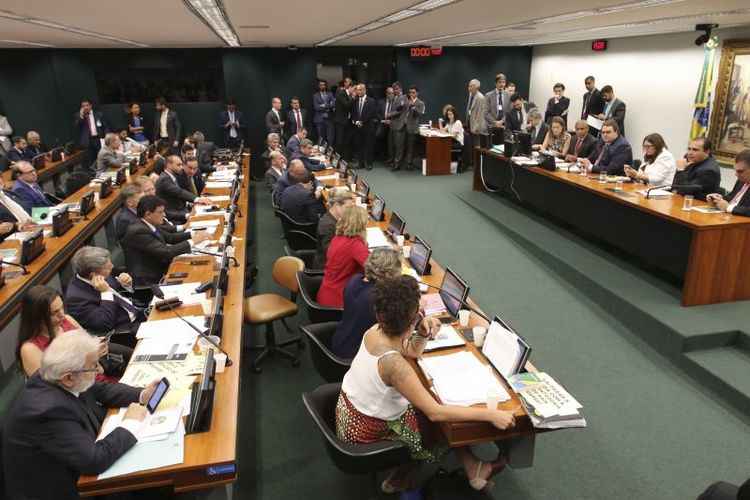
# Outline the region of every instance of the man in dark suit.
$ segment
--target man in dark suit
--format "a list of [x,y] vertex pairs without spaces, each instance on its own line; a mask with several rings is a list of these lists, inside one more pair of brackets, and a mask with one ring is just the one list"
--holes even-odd
[[157,196],[146,195],[142,197],[138,204],[137,210],[138,222],[130,225],[121,243],[125,256],[127,267],[131,273],[135,284],[139,286],[158,283],[166,272],[173,258],[191,251],[192,245],[206,240],[210,237],[206,231],[199,231],[191,238],[190,232],[178,233],[171,233],[161,230],[160,226],[164,223],[165,207],[165,202]]
[[244,137],[246,126],[244,119],[243,113],[237,110],[236,102],[232,99],[228,99],[226,105],[226,110],[219,113],[219,127],[222,129],[224,137],[224,146],[230,148],[237,148]]
[[558,116],[563,119],[565,126],[566,131],[567,129],[568,110],[570,102],[570,99],[564,96],[565,86],[561,83],[556,83],[553,87],[554,96],[549,99],[546,108],[544,121],[549,124],[553,117]]
[[78,146],[87,151],[86,156],[82,163],[88,169],[96,159],[100,146],[100,139],[104,138],[106,133],[111,131],[101,112],[94,110],[91,99],[83,99],[79,110],[74,117],[74,127]]
[[286,149],[288,153],[292,156],[299,153],[300,147],[301,142],[307,138],[307,129],[303,127],[297,129],[296,133],[290,137],[286,144]]
[[284,131],[286,123],[282,117],[281,104],[281,99],[277,97],[273,97],[271,101],[272,107],[267,113],[265,117],[265,123],[268,134],[273,133],[278,134],[280,139],[283,140]]
[[328,145],[333,146],[335,137],[332,117],[335,106],[335,97],[328,91],[326,82],[321,79],[318,83],[318,92],[314,93],[313,100],[314,113],[313,120],[317,133],[318,145],[325,141]]
[[290,101],[290,109],[287,114],[286,126],[287,130],[286,136],[289,137],[293,135],[301,128],[306,128],[307,118],[307,114],[306,110],[302,109],[300,99],[295,96]]
[[47,198],[44,192],[38,182],[36,169],[28,162],[24,160],[16,163],[13,167],[13,176],[15,179],[13,190],[21,204],[28,214],[32,214],[32,208],[37,207],[50,207],[54,205]]
[[[72,331],[54,338],[43,354],[40,369],[30,377],[6,416],[3,434],[3,456],[7,498],[45,500],[78,500],[77,482],[81,474],[96,475],[101,474],[138,442],[137,435],[147,412],[143,405],[149,400],[156,387],[157,381],[142,389],[116,383],[96,383],[94,377],[103,370],[99,364],[100,339],[81,331]],[[107,409],[127,407],[121,423],[105,437],[96,441]]]
[[685,195],[692,195],[700,199],[705,199],[708,194],[717,193],[721,182],[720,168],[712,154],[712,144],[708,138],[697,138],[689,142],[686,158],[677,161],[677,170],[673,182],[673,191]]
[[528,118],[529,122],[528,131],[530,133],[532,146],[538,146],[534,149],[538,150],[540,145],[544,142],[549,127],[543,120],[541,112],[537,109],[532,109],[528,114]]
[[[123,186],[120,191],[120,195],[123,200],[123,206],[115,215],[113,219],[117,241],[121,242],[125,235],[129,226],[139,221],[137,214],[137,206],[140,199],[144,196],[149,195],[153,196],[156,192],[154,182],[148,177],[143,176],[137,178]],[[159,227],[163,231],[173,233],[179,233],[183,232],[183,227],[172,223],[165,218],[164,223]]]
[[8,160],[11,164],[16,163],[23,160],[27,160],[26,155],[27,142],[24,138],[20,136],[13,137],[13,147],[8,151],[6,156]]
[[394,94],[393,104],[389,114],[385,116],[389,123],[391,131],[391,142],[393,145],[394,154],[392,171],[400,170],[406,151],[406,136],[407,132],[406,127],[406,117],[408,97],[402,93],[402,88],[400,82],[394,82],[393,86]]
[[406,130],[406,155],[404,161],[406,165],[405,169],[410,171],[416,168],[414,160],[417,138],[419,134],[419,122],[424,114],[425,110],[425,105],[423,101],[418,98],[418,88],[412,84],[409,88],[406,103],[405,120]]
[[613,120],[607,120],[604,123],[600,132],[600,138],[596,148],[589,157],[582,160],[583,165],[589,172],[596,173],[604,172],[609,175],[613,175],[624,176],[624,165],[632,165],[632,148],[626,139],[619,134],[619,125]]
[[42,143],[39,133],[33,130],[27,131],[26,138],[27,145],[25,151],[26,155],[26,159],[30,161],[37,156],[44,153],[48,152],[49,148]]
[[712,193],[707,196],[707,201],[718,208],[728,213],[745,216],[750,216],[750,149],[745,149],[736,155],[734,169],[737,180],[731,192],[724,196],[717,193]]
[[300,149],[298,153],[292,155],[292,159],[301,161],[309,172],[319,171],[325,169],[325,164],[318,159],[312,158],[313,150],[313,144],[311,140],[307,139],[303,139],[300,145]]
[[156,183],[156,192],[159,197],[165,201],[167,207],[166,212],[169,219],[178,222],[185,222],[187,214],[190,209],[187,203],[196,204],[210,204],[210,200],[200,197],[191,190],[186,189],[181,186],[178,179],[183,170],[183,161],[178,155],[169,155],[166,159],[164,172],[160,175]]
[[188,158],[184,163],[182,175],[178,177],[178,182],[183,181],[180,186],[198,196],[200,196],[205,187],[205,182],[202,174],[200,170],[197,158]]
[[[302,178],[305,172],[309,172],[302,161],[299,159],[295,159],[290,162],[288,169],[280,176],[276,182],[273,193],[274,204],[281,207],[281,199],[284,192],[291,184],[292,174],[298,178]],[[321,184],[313,174],[312,180],[315,196],[319,198],[321,191]]]
[[160,141],[168,143],[174,152],[178,150],[182,134],[182,126],[177,113],[169,107],[166,101],[163,97],[158,97],[155,101],[155,110],[156,108],[154,127],[154,137],[155,141]]
[[31,218],[22,205],[21,199],[12,191],[6,191],[4,179],[0,175],[0,242],[4,241],[7,236],[19,230],[24,230],[33,228],[34,224]]
[[198,161],[200,172],[207,173],[215,172],[216,168],[213,164],[213,154],[216,148],[215,144],[212,142],[206,141],[204,134],[200,131],[196,131],[190,136],[191,140],[191,143],[195,149],[195,156]]
[[314,189],[312,180],[313,174],[307,171],[300,173],[293,171],[289,173],[290,186],[286,188],[281,196],[281,209],[295,221],[301,223],[317,223],[321,215],[326,212],[315,187]]
[[357,97],[352,107],[351,118],[353,127],[355,142],[357,144],[359,167],[372,171],[373,165],[373,153],[378,114],[376,99],[367,96],[366,84],[361,83],[356,86]]
[[487,123],[487,132],[497,137],[502,141],[505,125],[505,117],[511,106],[511,96],[506,92],[505,88],[507,81],[505,74],[500,73],[495,76],[496,87],[492,90],[484,95],[486,104],[485,111],[485,119]]
[[335,127],[335,139],[336,143],[335,150],[347,161],[351,161],[350,134],[350,113],[354,98],[351,86],[352,80],[347,77],[342,82],[336,92],[335,101],[334,121]]
[[[385,98],[378,102],[378,117],[379,123],[376,134],[376,140],[379,145],[378,149],[384,151],[385,155],[385,163],[387,167],[393,167],[394,151],[394,146],[390,132],[391,128],[391,122],[387,117],[390,113],[395,99],[393,87],[388,86],[385,91]],[[384,147],[379,147],[384,143]]]
[[[88,332],[101,334],[114,330],[135,333],[139,324],[146,319],[143,310],[136,305],[126,296],[133,293],[133,282],[130,274],[122,273],[115,277],[111,276],[112,266],[110,253],[107,249],[91,246],[83,246],[75,253],[71,262],[75,274],[70,280],[65,292],[66,311]],[[129,345],[134,345],[134,337],[130,335]]]
[[589,132],[589,127],[585,120],[580,120],[576,122],[575,129],[575,136],[571,139],[569,148],[565,156],[565,162],[575,162],[580,158],[588,158],[592,153],[596,145],[596,140]]
[[618,125],[620,129],[620,134],[624,136],[624,123],[626,112],[626,106],[624,102],[615,97],[613,89],[610,85],[605,85],[601,91],[601,96],[605,103],[604,110],[597,117],[603,120],[613,119]]
[[585,80],[585,86],[587,91],[583,96],[583,102],[581,119],[586,120],[589,115],[597,116],[603,113],[605,104],[600,92],[596,87],[594,76],[588,76]]
[[511,107],[505,116],[505,123],[506,129],[512,132],[525,131],[528,120],[529,107],[520,94],[513,94],[510,99],[511,103]]

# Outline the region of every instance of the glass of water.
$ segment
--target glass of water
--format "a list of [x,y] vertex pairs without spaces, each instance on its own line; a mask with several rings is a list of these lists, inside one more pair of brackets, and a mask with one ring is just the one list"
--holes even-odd
[[618,192],[623,191],[623,182],[621,179],[617,179],[615,184],[615,188],[613,189]]
[[605,171],[604,173],[603,171],[599,173],[599,183],[604,184],[606,184],[607,180],[607,176]]
[[682,210],[685,211],[689,211],[691,210],[693,205],[694,197],[693,195],[685,195],[683,201],[683,205]]

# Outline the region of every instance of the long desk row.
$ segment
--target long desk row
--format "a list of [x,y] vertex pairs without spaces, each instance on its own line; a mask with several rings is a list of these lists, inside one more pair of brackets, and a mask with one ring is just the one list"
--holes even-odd
[[[480,422],[448,422],[440,424],[441,431],[450,447],[458,447],[486,442],[500,441],[515,438],[532,436],[541,431],[534,428],[524,408],[516,394],[499,374],[493,370],[495,376],[512,398],[498,405],[499,409],[513,412],[517,423],[513,428],[506,430],[500,430],[488,423]],[[489,365],[489,361],[473,343],[467,341],[464,346],[438,350],[424,354],[425,357],[442,356],[463,351],[469,352],[479,359],[482,364]],[[435,287],[439,288],[443,280],[445,270],[432,256],[430,260],[431,269],[430,274],[419,278],[430,286],[427,293],[439,293]],[[439,403],[439,397],[431,389],[433,385],[416,362],[410,361],[423,384]],[[386,210],[384,220],[379,222],[370,220],[369,227],[377,227],[384,231],[388,226],[391,214],[391,210]],[[486,320],[472,312],[470,316],[469,326],[489,326]],[[326,187],[345,186],[345,182],[341,180],[325,180]],[[469,297],[466,302],[477,310],[484,313],[474,299]],[[329,176],[336,172],[330,169],[315,173],[318,176]],[[527,362],[526,367],[527,371],[538,371],[531,363]],[[414,235],[414,227],[409,230]],[[485,406],[480,403],[479,407]]]
[[[92,211],[86,217],[80,218],[63,236],[45,238],[46,248],[43,253],[27,266],[28,273],[8,278],[4,286],[0,289],[0,329],[6,325],[19,310],[22,297],[30,287],[47,283],[72,256],[82,246],[116,213],[122,203],[119,193],[119,189],[115,188],[108,198],[99,200]],[[86,185],[64,200],[66,204],[78,203],[82,197],[94,189]],[[0,244],[0,249],[19,248],[18,252],[20,256],[20,241],[7,239]],[[139,167],[133,175],[146,175],[153,169],[153,161],[148,161],[143,167]],[[3,266],[3,273],[18,273],[13,267]]]
[[[657,270],[682,286],[682,306],[690,306],[750,299],[750,266],[743,257],[750,254],[750,218],[723,213],[705,213],[683,210],[683,197],[679,195],[662,198],[648,198],[639,192],[649,187],[639,183],[625,183],[621,191],[616,191],[611,183],[604,184],[589,176],[558,170],[554,172],[538,167],[523,167],[492,151],[476,148],[473,189],[478,191],[497,190],[530,207],[638,258],[649,267]],[[694,207],[706,206],[704,202],[695,200]]]
[[[143,471],[101,480],[94,476],[81,477],[78,484],[80,494],[84,497],[157,487],[172,487],[175,493],[214,487],[235,481],[237,476],[236,457],[236,448],[238,421],[238,404],[241,363],[246,241],[249,212],[249,194],[248,187],[250,155],[246,152],[242,159],[241,167],[244,180],[238,204],[241,212],[236,219],[234,253],[238,266],[229,268],[227,293],[224,297],[221,347],[229,354],[232,364],[216,375],[216,387],[214,396],[212,421],[209,431],[187,435],[184,444],[184,461],[176,465]],[[167,276],[177,273],[187,273],[181,280],[186,283],[211,281],[216,271],[215,257],[186,255],[175,258],[169,268]],[[181,316],[203,315],[202,305],[182,305],[178,309]],[[177,317],[173,311],[158,311],[154,308],[149,317],[149,322]],[[229,190],[224,188],[206,188],[203,194],[209,196],[229,195]],[[191,217],[190,222],[219,218],[223,220],[223,216],[205,214]],[[220,223],[214,230],[214,236],[218,237],[222,230]],[[215,203],[223,208],[228,208],[229,201]]]
[[[37,169],[38,175],[38,183],[44,184],[51,180],[57,185],[57,179],[63,174],[69,172],[86,158],[86,152],[79,151],[63,157],[60,161],[50,161],[46,162],[43,168]],[[12,174],[11,170],[7,170],[1,174],[7,187],[11,185],[12,181]]]

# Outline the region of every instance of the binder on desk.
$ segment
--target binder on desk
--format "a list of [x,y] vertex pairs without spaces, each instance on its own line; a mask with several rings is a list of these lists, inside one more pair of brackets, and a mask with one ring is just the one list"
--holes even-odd
[[531,352],[531,348],[527,342],[517,334],[504,322],[500,318],[496,316],[490,325],[488,329],[482,349],[483,353],[491,363],[506,380],[510,377],[520,372],[525,365]]

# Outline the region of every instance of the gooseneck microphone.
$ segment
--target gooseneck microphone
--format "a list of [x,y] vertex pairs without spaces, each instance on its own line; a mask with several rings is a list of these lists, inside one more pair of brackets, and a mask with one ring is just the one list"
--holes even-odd
[[[192,247],[191,252],[192,253],[204,254],[206,255],[218,257],[224,257],[224,254],[209,252],[193,248]],[[226,255],[230,259],[234,262],[233,268],[234,267],[239,267],[239,265],[237,259],[233,256]]]
[[22,274],[25,274],[24,275],[29,273],[27,269],[24,265],[7,261],[0,259],[0,265],[5,264],[16,267],[22,269]]

